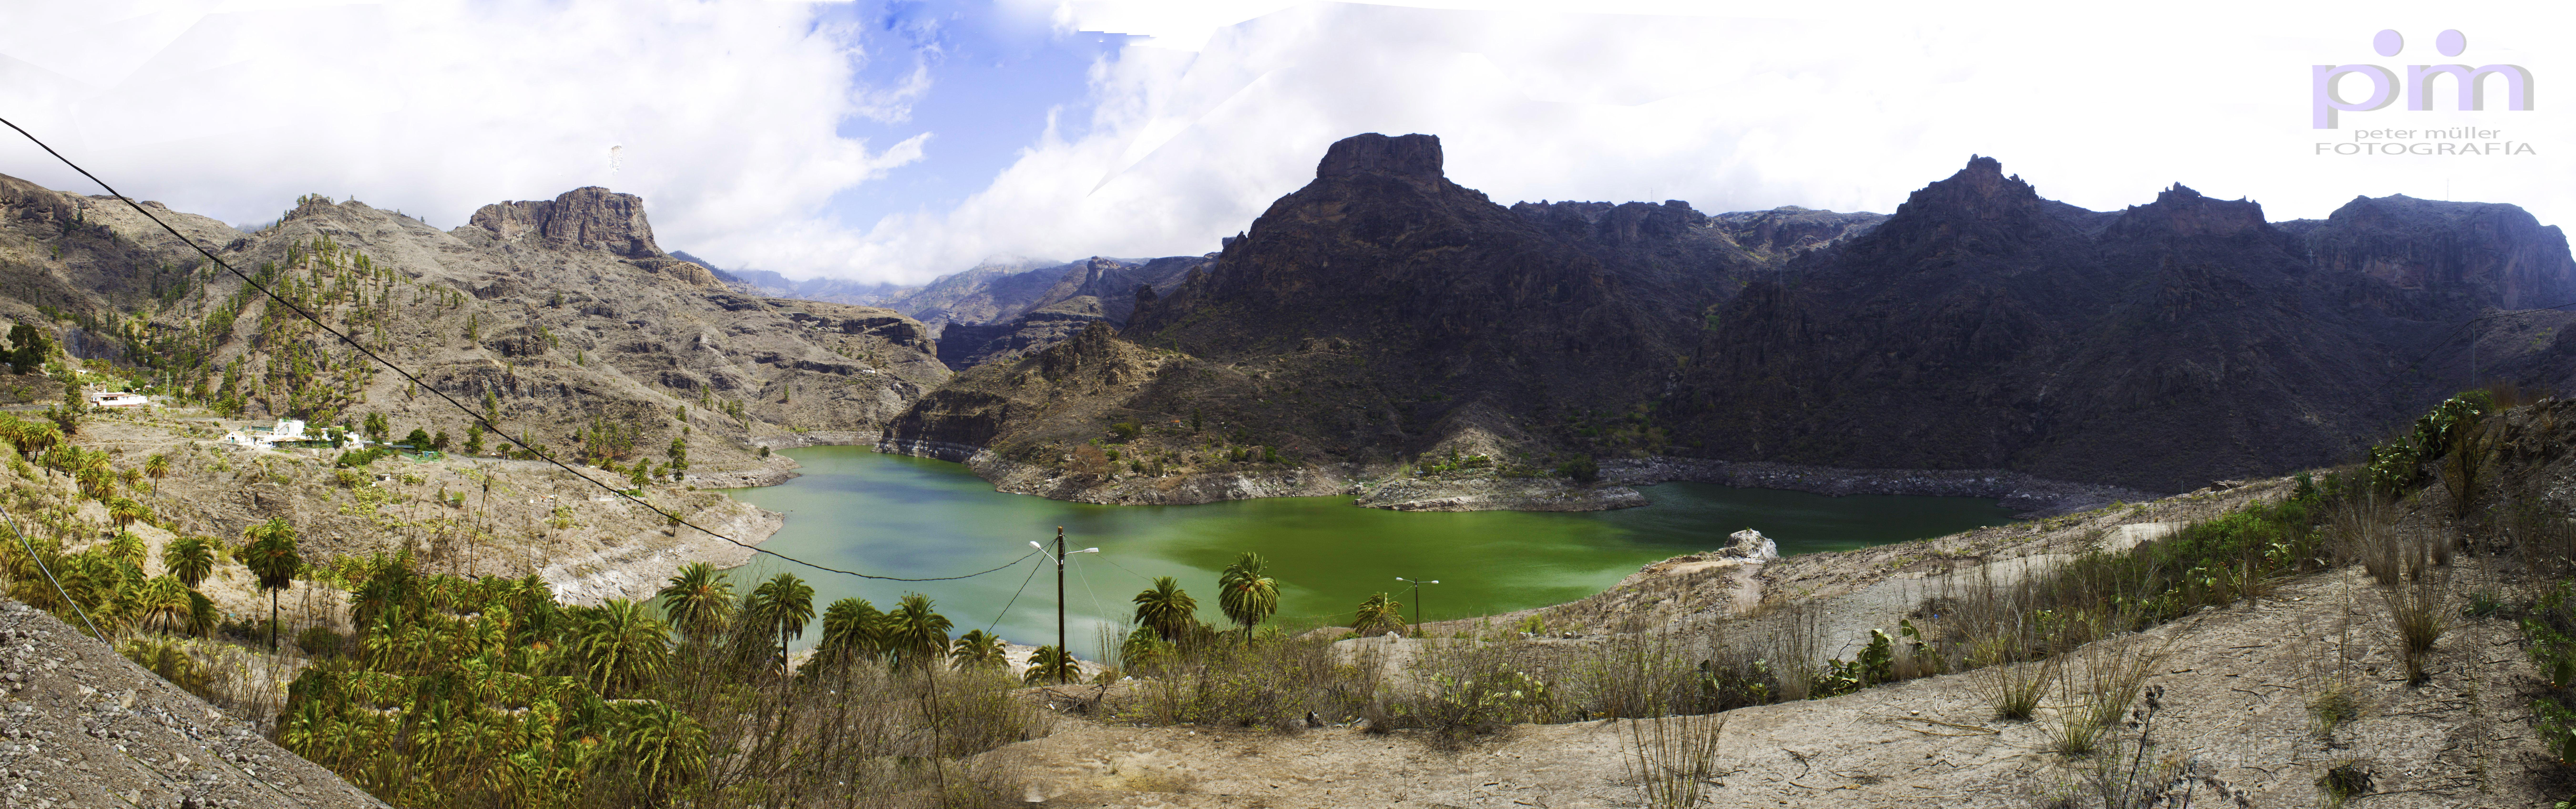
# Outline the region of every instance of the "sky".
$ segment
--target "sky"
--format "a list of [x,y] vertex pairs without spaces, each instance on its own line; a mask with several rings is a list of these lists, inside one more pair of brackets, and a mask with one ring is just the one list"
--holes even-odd
[[[91,0],[0,4],[0,112],[135,197],[245,225],[269,222],[305,192],[357,199],[455,228],[482,205],[598,185],[643,196],[660,244],[728,268],[909,284],[997,259],[1206,253],[1307,180],[1329,143],[1360,132],[1439,134],[1450,178],[1497,200],[1683,200],[1707,212],[1783,206],[1886,212],[1981,153],[2051,197],[2098,210],[2145,203],[2170,184],[2262,203],[2273,220],[2324,216],[2359,194],[2515,202],[2551,225],[2576,220],[2576,106],[2559,100],[2576,14],[2545,5],[2155,3],[2102,11],[2047,4],[1442,0],[1393,3],[1155,0],[343,2],[300,0]],[[2428,110],[2410,110],[2408,65],[2515,65],[2531,74],[2531,110],[2510,110],[2503,79],[2488,77],[2484,110],[2456,111],[2452,80],[2437,79]],[[58,189],[101,193],[12,133],[0,132],[0,171]],[[2336,129],[2316,128],[2318,66],[2349,66],[2336,96],[2367,108],[2377,64],[2392,82],[2388,107],[2337,113]],[[2374,50],[2381,30],[2399,32],[2393,57]],[[2444,30],[2461,31],[2460,54],[2442,54]]]

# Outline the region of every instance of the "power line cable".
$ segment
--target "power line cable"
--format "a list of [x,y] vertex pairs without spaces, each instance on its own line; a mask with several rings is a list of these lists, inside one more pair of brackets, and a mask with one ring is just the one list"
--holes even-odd
[[1024,582],[992,622],[988,623],[987,634],[991,634],[998,625],[999,621],[1006,617],[1008,612],[1038,572],[1043,569],[1042,565],[1033,567],[1028,576],[1024,578]]
[[1002,570],[1029,557],[1023,556],[1001,566],[960,576],[910,578],[874,575],[817,564],[745,543],[695,524],[582,473],[503,430],[483,416],[387,360],[298,305],[282,297],[235,268],[107,184],[14,123],[0,117],[0,121],[23,136],[183,242],[276,303],[281,304],[422,389],[426,389],[496,435],[584,481],[644,507],[664,517],[670,524],[684,526],[749,550],[819,570],[873,580],[911,582],[944,581],[971,578]]
[[65,604],[71,606],[94,637],[104,644],[107,640],[76,600],[72,599],[44,563],[28,536],[5,509],[0,509],[0,518],[6,518],[13,533],[17,534],[27,549],[30,561],[34,563],[52,585]]
[[1153,584],[1152,579],[1118,564],[1104,555],[1102,561],[1106,562],[1119,569],[1146,582],[1149,586]]

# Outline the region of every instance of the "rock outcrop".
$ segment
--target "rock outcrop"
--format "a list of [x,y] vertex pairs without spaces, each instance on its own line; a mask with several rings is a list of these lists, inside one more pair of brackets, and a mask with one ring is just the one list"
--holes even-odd
[[655,243],[641,197],[594,186],[570,190],[549,201],[516,201],[486,205],[471,216],[470,225],[490,231],[505,243],[521,243],[534,238],[555,249],[596,249],[634,260],[669,258]]
[[1717,551],[1720,556],[1765,561],[1776,559],[1780,556],[1775,542],[1754,529],[1747,528],[1729,535],[1729,544]]

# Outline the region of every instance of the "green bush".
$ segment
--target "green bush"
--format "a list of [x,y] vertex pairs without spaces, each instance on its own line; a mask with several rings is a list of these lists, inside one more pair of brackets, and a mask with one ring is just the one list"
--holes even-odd
[[342,635],[331,629],[320,626],[307,628],[296,636],[296,645],[308,655],[314,657],[329,657],[337,654],[343,642]]
[[1570,478],[1579,483],[1591,483],[1599,481],[1599,468],[1597,463],[1590,455],[1581,455],[1559,465],[1555,470],[1557,474]]

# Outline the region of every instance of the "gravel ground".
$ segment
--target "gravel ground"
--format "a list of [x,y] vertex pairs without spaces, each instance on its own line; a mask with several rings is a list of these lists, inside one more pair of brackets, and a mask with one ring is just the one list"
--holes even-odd
[[258,807],[381,807],[385,805],[324,769],[288,752],[194,696],[152,674],[54,617],[11,600],[0,599],[0,716],[0,807],[137,807],[201,809],[250,809]]

